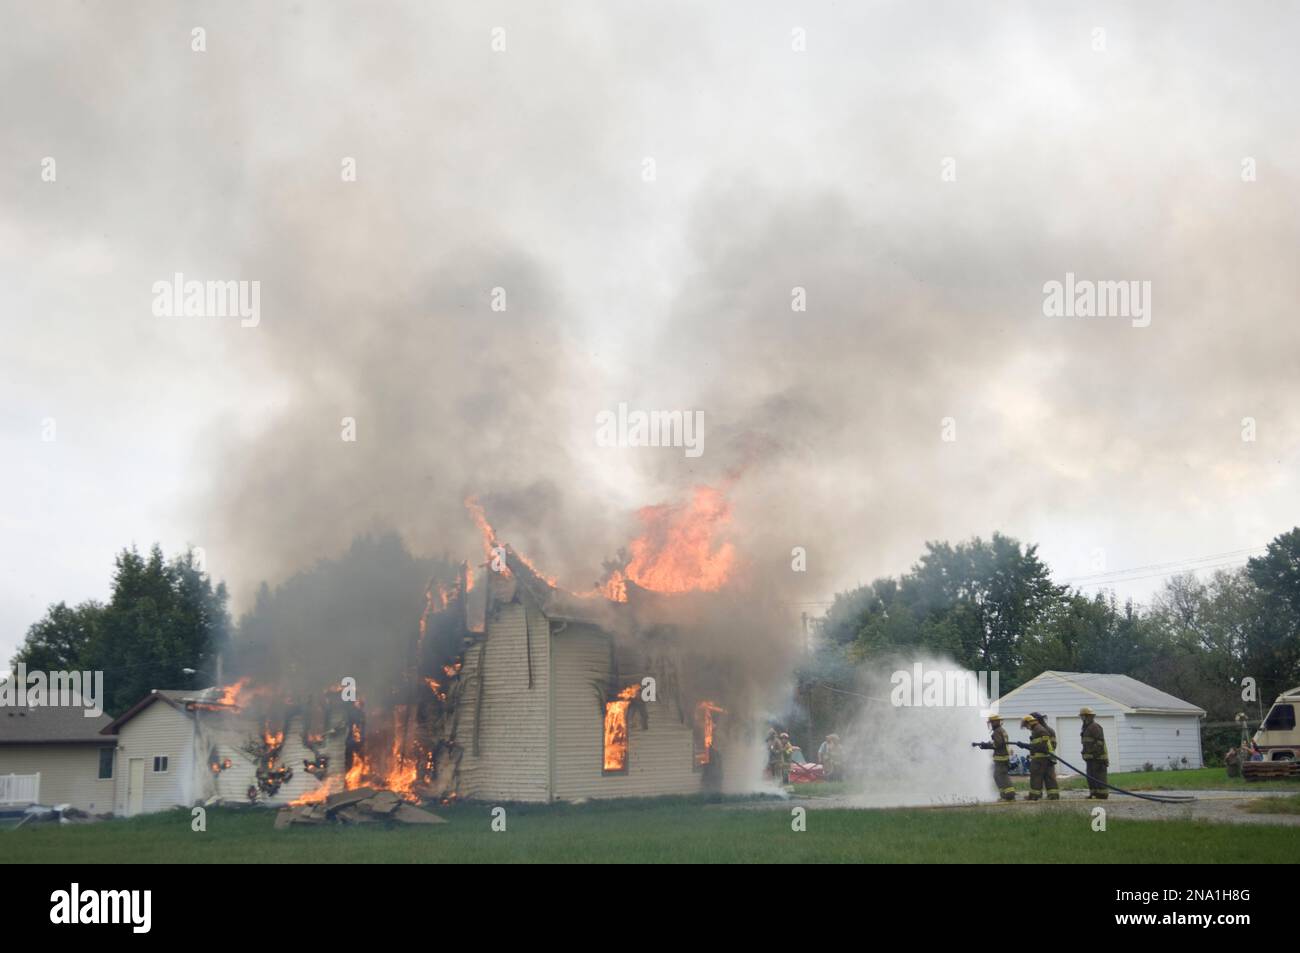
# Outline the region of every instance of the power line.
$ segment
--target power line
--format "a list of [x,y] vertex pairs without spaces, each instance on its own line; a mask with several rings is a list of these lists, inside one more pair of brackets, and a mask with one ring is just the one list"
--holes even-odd
[[1143,575],[1118,577],[1091,582],[1072,584],[1075,588],[1097,588],[1122,583],[1139,581],[1148,579],[1169,577],[1184,572],[1191,572],[1243,566],[1247,563],[1240,558],[1219,563],[1191,566],[1184,566],[1172,570],[1147,574]]
[[[1153,575],[1168,575],[1183,569],[1210,568],[1215,567],[1196,565],[1206,562],[1229,559],[1233,561],[1249,555],[1265,551],[1266,545],[1249,548],[1212,554],[1204,556],[1188,558],[1164,563],[1159,563],[1068,578],[1062,581],[1067,584],[1086,584],[1096,581],[1103,581],[1116,577],[1124,577],[1132,573],[1143,572],[1147,570],[1170,570],[1170,572],[1157,572]],[[1153,578],[1149,575],[1138,578]]]

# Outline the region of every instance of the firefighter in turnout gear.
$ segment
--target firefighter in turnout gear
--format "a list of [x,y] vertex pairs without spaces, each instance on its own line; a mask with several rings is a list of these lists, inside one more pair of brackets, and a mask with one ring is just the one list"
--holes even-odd
[[1027,715],[1022,719],[1021,726],[1030,729],[1030,790],[1027,800],[1036,801],[1041,799],[1045,787],[1047,800],[1059,800],[1059,793],[1053,757],[1055,735],[1045,724],[1033,715]]
[[1108,799],[1108,790],[1105,786],[1108,770],[1108,757],[1103,728],[1095,721],[1095,712],[1089,707],[1083,707],[1079,713],[1083,723],[1081,731],[1081,746],[1089,789],[1089,798]]
[[1053,752],[1057,749],[1057,735],[1055,731],[1049,724],[1046,716],[1040,712],[1030,712],[1031,715],[1050,736],[1050,745]]
[[767,735],[768,769],[771,776],[778,784],[782,783],[782,777],[783,745],[777,732],[774,727]]
[[988,721],[991,731],[991,741],[977,744],[982,750],[993,750],[993,778],[1002,801],[1013,801],[1017,798],[1009,774],[1010,744],[1007,732],[1001,725],[1001,717],[995,714],[989,716]]

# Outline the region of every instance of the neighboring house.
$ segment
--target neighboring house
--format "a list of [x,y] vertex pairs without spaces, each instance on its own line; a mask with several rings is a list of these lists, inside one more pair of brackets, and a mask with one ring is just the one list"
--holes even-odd
[[1082,725],[1078,712],[1084,706],[1093,708],[1104,731],[1111,771],[1141,770],[1148,765],[1158,769],[1203,767],[1199,724],[1206,713],[1202,709],[1130,677],[1122,675],[1046,671],[1000,698],[994,709],[1002,715],[1013,740],[1027,740],[1027,733],[1018,726],[1021,716],[1036,711],[1047,716],[1058,737],[1058,754],[1068,762],[1084,768],[1079,737]]
[[45,805],[67,804],[90,813],[106,813],[112,810],[115,780],[114,739],[101,733],[112,721],[105,715],[86,717],[84,708],[79,706],[0,706],[0,806],[12,807],[38,803]]
[[113,812],[121,817],[163,810],[179,805],[191,805],[194,792],[193,720],[185,711],[178,692],[154,690],[113,721],[104,731],[117,735],[116,772],[118,779]]
[[[125,817],[194,804],[215,796],[234,801],[247,800],[249,788],[256,786],[257,757],[248,747],[261,734],[261,727],[243,716],[238,709],[218,702],[219,689],[153,691],[104,729],[117,735],[117,784],[114,813]],[[283,735],[280,762],[298,768],[274,795],[259,794],[259,802],[278,806],[319,787],[316,779],[302,769],[303,762],[317,757],[302,742],[299,719],[293,718]],[[343,762],[342,737],[335,737],[323,743],[339,766]]]

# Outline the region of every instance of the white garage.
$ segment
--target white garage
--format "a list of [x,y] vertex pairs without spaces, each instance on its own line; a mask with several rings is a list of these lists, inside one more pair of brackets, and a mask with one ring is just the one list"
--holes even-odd
[[1149,766],[1156,769],[1203,767],[1199,725],[1206,711],[1126,675],[1046,671],[1000,698],[992,709],[1001,715],[1012,740],[1027,741],[1028,733],[1018,725],[1021,717],[1031,712],[1041,712],[1058,735],[1058,754],[1065,760],[1081,767],[1079,708],[1092,707],[1104,731],[1112,771],[1137,771]]

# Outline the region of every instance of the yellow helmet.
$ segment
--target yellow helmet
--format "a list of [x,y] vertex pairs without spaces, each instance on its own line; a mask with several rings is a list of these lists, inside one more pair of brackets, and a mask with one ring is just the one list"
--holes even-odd
[[1031,726],[1037,723],[1037,719],[1031,715],[1027,715],[1022,718],[1021,723],[1022,726]]
[[987,719],[988,722],[993,723],[1000,723],[1002,720],[1001,716],[997,714],[990,714]]
[[1093,716],[1096,714],[1094,710],[1089,707],[1085,706],[1079,710],[1079,716]]

